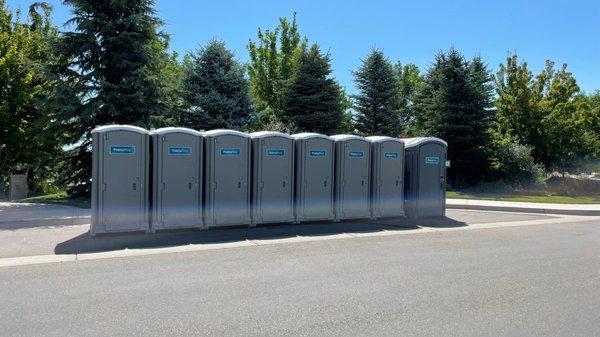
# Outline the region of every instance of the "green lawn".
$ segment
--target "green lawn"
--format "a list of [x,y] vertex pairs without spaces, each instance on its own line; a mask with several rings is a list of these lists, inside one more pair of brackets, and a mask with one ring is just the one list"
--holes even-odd
[[39,203],[46,203],[68,205],[83,208],[90,208],[90,200],[87,198],[68,198],[66,192],[58,192],[60,193],[31,197],[19,200],[16,202]]
[[526,202],[551,203],[574,204],[600,204],[600,195],[586,196],[581,196],[573,197],[569,196],[534,194],[530,195],[524,194],[510,194],[488,193],[472,193],[453,191],[448,191],[446,194],[447,198],[466,199],[493,200],[505,201]]

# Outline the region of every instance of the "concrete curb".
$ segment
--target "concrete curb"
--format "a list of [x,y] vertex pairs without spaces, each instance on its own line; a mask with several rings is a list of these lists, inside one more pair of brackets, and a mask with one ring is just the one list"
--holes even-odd
[[91,216],[74,216],[70,217],[63,217],[41,218],[37,218],[17,220],[0,220],[0,229],[16,229],[20,228],[43,227],[70,226],[90,224],[91,220]]
[[600,205],[556,204],[507,202],[488,200],[454,199],[447,199],[446,206],[447,209],[459,209],[476,210],[493,211],[516,212],[528,213],[551,214],[569,215],[590,216],[600,216]]

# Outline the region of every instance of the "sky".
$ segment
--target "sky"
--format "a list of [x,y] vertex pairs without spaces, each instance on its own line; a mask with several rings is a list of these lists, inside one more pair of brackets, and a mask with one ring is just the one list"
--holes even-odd
[[[373,48],[382,49],[392,62],[415,63],[423,72],[430,66],[436,53],[454,47],[468,58],[478,55],[484,59],[492,71],[496,72],[500,63],[504,62],[509,52],[516,52],[520,58],[526,60],[534,74],[542,69],[547,59],[555,61],[558,66],[565,62],[583,91],[590,93],[600,88],[600,0],[545,1],[512,0],[494,1],[434,1],[430,0],[402,1],[305,0],[301,1],[272,0],[266,1],[256,0],[230,1],[156,0],[157,15],[166,22],[162,29],[171,35],[171,49],[182,55],[213,39],[222,39],[241,62],[248,62],[247,42],[256,38],[257,28],[267,29],[276,27],[279,16],[290,16],[296,11],[300,33],[308,38],[309,42],[316,42],[332,56],[333,76],[351,93],[356,93],[352,73]],[[71,8],[55,0],[45,0],[54,7],[53,21],[64,30],[72,29],[63,25],[71,15]],[[24,14],[32,0],[7,0],[7,6],[13,10],[20,9]]]

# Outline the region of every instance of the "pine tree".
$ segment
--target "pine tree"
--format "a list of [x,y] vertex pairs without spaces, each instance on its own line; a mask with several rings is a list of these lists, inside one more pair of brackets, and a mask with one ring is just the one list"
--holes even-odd
[[321,53],[318,45],[313,44],[309,50],[302,51],[298,58],[297,68],[290,82],[285,96],[283,121],[292,125],[300,132],[316,132],[326,134],[340,133],[344,127],[344,97],[342,89],[336,81],[330,77],[331,71],[330,58],[328,54]]
[[424,85],[416,99],[415,106],[417,121],[421,135],[440,137],[448,142],[448,159],[452,161],[452,166],[448,173],[450,183],[456,186],[475,185],[485,177],[489,166],[489,151],[490,143],[489,130],[493,113],[492,107],[491,76],[485,65],[477,57],[469,63],[456,49],[452,49],[446,53],[439,53],[436,57],[435,63],[429,70],[425,78]]
[[365,135],[378,135],[397,136],[402,129],[400,122],[398,111],[398,101],[397,78],[393,66],[385,56],[381,50],[372,50],[367,59],[363,60],[362,64],[358,70],[354,72],[355,82],[360,94],[353,96],[356,113],[356,127],[359,132]]
[[67,135],[66,144],[76,144],[68,153],[62,173],[64,182],[74,186],[70,193],[90,193],[91,156],[90,149],[90,132],[95,126],[116,123],[151,127],[154,115],[161,121],[168,114],[169,88],[163,85],[165,73],[163,69],[168,63],[166,48],[168,41],[165,35],[156,31],[162,23],[155,15],[153,0],[64,0],[73,7],[73,16],[67,23],[74,26],[73,30],[64,33],[58,46],[61,57],[68,61],[69,67],[58,67],[53,71],[60,82],[55,89],[54,95],[49,103],[62,112],[58,122],[63,134]]
[[251,110],[248,83],[244,75],[243,67],[236,61],[233,53],[226,49],[224,42],[215,40],[210,42],[191,57],[191,65],[187,68],[184,84],[184,97],[189,110],[183,114],[182,124],[195,129],[209,129],[222,128],[243,129],[247,125]]

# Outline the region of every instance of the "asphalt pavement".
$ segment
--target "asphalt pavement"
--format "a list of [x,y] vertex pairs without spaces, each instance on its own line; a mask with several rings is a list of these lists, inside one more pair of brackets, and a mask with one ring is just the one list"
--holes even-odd
[[[0,268],[0,329],[5,336],[255,336],[273,335],[330,336],[599,336],[600,325],[600,221],[596,218],[570,217],[560,219],[541,215],[491,212],[449,211],[450,221],[428,224],[432,230],[406,230],[403,235],[396,235],[397,223],[362,224],[355,236],[299,242],[291,241],[211,250],[8,267]],[[348,228],[326,231],[320,235],[325,238],[348,232]],[[515,226],[499,226],[514,220]],[[262,240],[277,239],[264,234]],[[394,235],[379,235],[386,230]],[[256,230],[268,232],[271,227]]]

